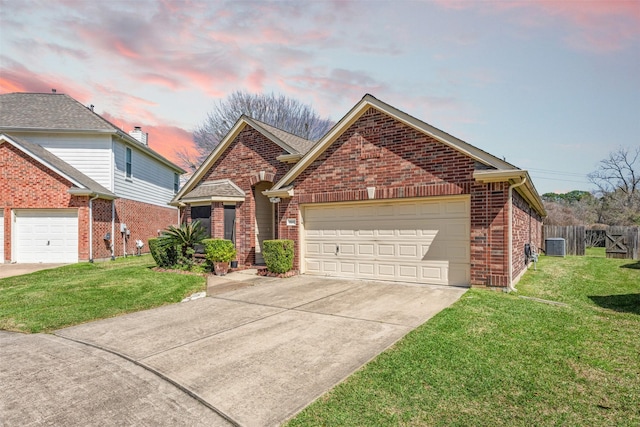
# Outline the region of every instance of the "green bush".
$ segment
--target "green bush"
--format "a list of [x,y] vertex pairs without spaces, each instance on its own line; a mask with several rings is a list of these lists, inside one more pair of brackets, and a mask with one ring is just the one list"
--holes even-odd
[[177,261],[177,252],[175,246],[165,238],[150,238],[148,241],[149,248],[152,256],[158,266],[166,268],[169,267],[173,267]]
[[236,255],[236,250],[232,241],[223,239],[204,239],[202,242],[204,246],[205,257],[210,263],[219,262],[229,262],[235,259]]
[[293,240],[288,240],[282,239],[280,240],[267,240],[263,241],[263,255],[268,271],[275,273],[285,273],[289,271],[293,268],[294,250],[294,244]]

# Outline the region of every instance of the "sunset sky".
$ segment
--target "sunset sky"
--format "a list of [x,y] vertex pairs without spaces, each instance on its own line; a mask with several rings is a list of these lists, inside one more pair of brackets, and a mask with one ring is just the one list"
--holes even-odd
[[191,131],[203,120],[215,101],[236,90],[282,93],[310,104],[324,117],[338,120],[367,93],[524,169],[529,169],[539,193],[591,189],[586,177],[612,149],[640,146],[640,1],[543,0],[497,1],[478,0],[265,2],[181,0],[0,0],[0,92],[56,92],[69,94],[127,131],[137,124],[149,133],[150,146],[172,160],[176,149],[192,146]]

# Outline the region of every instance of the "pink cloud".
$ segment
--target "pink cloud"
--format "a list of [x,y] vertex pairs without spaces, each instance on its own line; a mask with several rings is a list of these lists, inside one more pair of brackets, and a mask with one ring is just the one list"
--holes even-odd
[[245,85],[249,91],[253,92],[258,93],[263,91],[266,74],[263,69],[256,69],[247,77]]
[[114,116],[106,112],[101,114],[106,119],[126,132],[130,131],[136,126],[140,126],[143,132],[148,132],[148,141],[149,147],[174,163],[181,162],[176,153],[184,150],[189,154],[196,156],[197,153],[193,141],[192,133],[179,127],[154,123],[147,123],[125,119],[120,116]]
[[84,88],[64,77],[54,75],[38,74],[33,72],[22,65],[16,62],[3,57],[2,62],[9,65],[0,69],[0,92],[4,93],[17,92],[27,92],[50,93],[52,89],[56,89],[57,93],[65,93],[85,104],[90,102],[91,94]]

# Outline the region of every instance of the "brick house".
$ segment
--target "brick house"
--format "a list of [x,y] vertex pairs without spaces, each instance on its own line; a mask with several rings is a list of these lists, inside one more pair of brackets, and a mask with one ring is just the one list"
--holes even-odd
[[171,202],[183,210],[185,221],[200,220],[209,225],[211,236],[234,239],[240,264],[262,264],[261,246],[264,239],[279,238],[295,241],[295,268],[305,274],[394,281],[469,286],[512,287],[526,269],[525,244],[541,247],[542,219],[546,214],[541,200],[527,172],[403,112],[367,94],[319,142],[308,141],[244,116],[236,124]]
[[65,94],[13,93],[0,95],[0,261],[5,262],[73,262],[102,259],[136,253],[136,240],[145,242],[141,252],[148,252],[147,240],[169,225],[179,223],[179,210],[167,204],[178,191],[180,175],[185,172],[147,146],[147,136],[138,128],[128,134]]

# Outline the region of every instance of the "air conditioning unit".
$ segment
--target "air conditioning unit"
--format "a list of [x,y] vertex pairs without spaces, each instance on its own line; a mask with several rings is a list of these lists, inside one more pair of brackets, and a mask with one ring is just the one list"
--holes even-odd
[[566,243],[564,238],[545,238],[545,252],[547,256],[558,256],[562,257],[566,256]]

